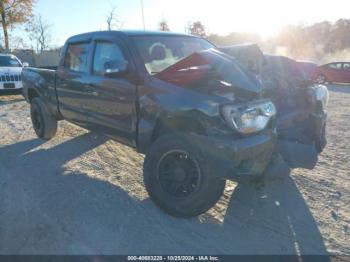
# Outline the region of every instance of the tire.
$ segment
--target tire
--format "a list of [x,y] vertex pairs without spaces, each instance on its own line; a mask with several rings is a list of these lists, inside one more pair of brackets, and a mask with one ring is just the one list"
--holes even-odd
[[[193,142],[188,137],[181,135],[167,135],[161,137],[154,142],[145,158],[144,165],[144,180],[146,188],[151,198],[159,208],[172,216],[186,218],[194,217],[205,212],[215,205],[223,193],[226,181],[215,177],[207,163],[205,156]],[[170,171],[164,172],[166,166]]]
[[42,102],[40,98],[35,98],[31,100],[31,117],[32,123],[34,130],[38,137],[45,140],[49,140],[54,137],[57,131],[57,119],[52,116],[48,111],[46,105]]

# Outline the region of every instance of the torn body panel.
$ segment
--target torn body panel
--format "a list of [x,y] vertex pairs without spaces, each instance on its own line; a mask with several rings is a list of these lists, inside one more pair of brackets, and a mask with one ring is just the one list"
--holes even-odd
[[163,81],[182,87],[204,92],[211,95],[215,94],[228,92],[233,93],[237,93],[239,97],[246,98],[247,95],[250,98],[259,97],[263,89],[261,84],[254,75],[243,67],[234,59],[216,50],[213,49],[195,53],[153,76]]
[[[298,166],[306,168],[313,168],[317,161],[317,154],[322,151],[326,145],[325,129],[327,116],[326,109],[328,94],[327,88],[308,81],[307,75],[300,70],[296,61],[285,57],[273,56],[269,55],[265,57],[265,67],[263,71],[262,78],[265,86],[270,86],[265,93],[269,93],[277,108],[277,129],[280,141],[279,146],[279,151],[283,156],[293,167]],[[300,158],[294,156],[300,156],[302,151],[307,152],[308,157]],[[309,164],[304,163],[308,158]],[[321,97],[316,93],[322,93]]]
[[164,133],[184,133],[189,134],[191,138],[207,156],[217,175],[221,178],[237,180],[239,176],[251,177],[261,175],[269,163],[276,144],[276,135],[273,122],[265,131],[249,136],[240,134],[231,129],[222,117],[221,109],[224,104],[247,104],[261,98],[262,90],[261,85],[252,74],[248,74],[236,61],[221,53],[213,50],[195,53],[161,72],[145,78],[144,83],[138,87],[139,103],[138,145],[139,151],[146,153],[151,143]]
[[[263,96],[271,99],[275,105],[277,110],[277,130],[279,141],[279,151],[292,166],[297,166],[298,159],[293,159],[293,155],[301,155],[297,152],[304,150],[307,147],[309,147],[308,153],[315,156],[309,156],[309,164],[305,164],[302,160],[298,166],[312,168],[317,160],[317,154],[323,150],[326,145],[325,129],[327,116],[326,109],[328,94],[326,87],[317,85],[310,81],[307,73],[302,70],[297,61],[283,56],[267,55],[263,55],[263,63],[261,63],[261,56],[255,55],[256,59],[255,64],[262,65],[260,69],[256,71],[252,70],[261,81],[263,86]],[[240,57],[247,52],[247,45],[246,45],[220,49],[234,56]],[[245,60],[240,61],[249,69],[249,63]],[[255,45],[248,45],[252,49]],[[316,93],[322,93],[321,97]]]

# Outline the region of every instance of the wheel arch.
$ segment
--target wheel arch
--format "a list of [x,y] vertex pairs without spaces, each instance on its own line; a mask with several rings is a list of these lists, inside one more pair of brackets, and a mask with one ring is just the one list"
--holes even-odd
[[152,142],[154,141],[162,135],[165,134],[178,133],[176,132],[185,133],[192,133],[204,135],[206,133],[204,127],[201,122],[197,120],[192,117],[186,116],[174,116],[176,117],[171,117],[163,119],[158,119],[152,134],[151,141]]
[[33,88],[29,88],[27,92],[27,94],[28,102],[30,103],[34,98],[39,97],[40,97],[40,95],[38,91],[37,90]]
[[139,137],[139,152],[146,153],[151,145],[155,141],[160,137],[167,134],[182,133],[191,134],[195,134],[206,135],[206,129],[204,125],[197,119],[191,116],[181,115],[182,116],[160,117],[155,121],[154,127],[145,132],[139,131],[142,137]]

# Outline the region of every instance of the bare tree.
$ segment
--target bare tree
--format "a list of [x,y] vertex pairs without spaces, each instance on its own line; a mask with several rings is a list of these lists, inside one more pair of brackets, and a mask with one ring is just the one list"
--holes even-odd
[[35,2],[35,0],[0,0],[0,15],[1,23],[3,30],[5,45],[5,49],[9,50],[9,38],[8,29],[18,24],[22,24],[27,22],[31,18],[33,5]]
[[162,19],[159,23],[159,30],[162,31],[170,31],[170,29],[168,23],[165,19]]
[[29,46],[28,45],[27,41],[26,41],[20,36],[11,36],[10,39],[11,44],[12,42],[11,48],[12,50],[21,49],[26,49],[31,47]]
[[118,20],[116,12],[116,8],[115,6],[111,6],[111,8],[107,14],[106,15],[106,19],[107,27],[109,31],[113,30],[113,28],[117,28],[118,29],[122,28],[123,24]]
[[35,43],[37,52],[42,52],[45,50],[47,50],[50,45],[51,39],[52,41],[51,32],[51,25],[44,21],[41,15],[39,13],[32,21],[28,23],[25,29],[28,33],[28,36],[31,41]]

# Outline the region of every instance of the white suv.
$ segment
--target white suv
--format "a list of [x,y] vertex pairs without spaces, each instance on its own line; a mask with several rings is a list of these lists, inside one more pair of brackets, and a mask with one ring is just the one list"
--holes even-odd
[[28,66],[28,64],[26,63],[22,64],[20,60],[15,56],[10,54],[0,54],[0,90],[2,90],[7,89],[5,90],[14,89],[20,89],[23,87],[21,78],[21,74],[23,66]]

